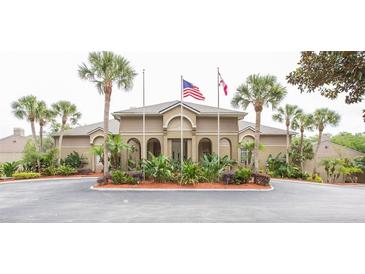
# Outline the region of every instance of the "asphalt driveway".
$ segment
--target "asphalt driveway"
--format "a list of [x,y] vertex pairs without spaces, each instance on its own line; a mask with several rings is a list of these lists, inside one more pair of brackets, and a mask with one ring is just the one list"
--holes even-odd
[[365,187],[360,186],[350,187],[315,185],[281,182],[273,182],[274,190],[265,192],[103,192],[90,190],[90,186],[95,184],[95,179],[84,179],[80,180],[69,180],[47,181],[27,183],[0,184],[0,222],[365,222]]

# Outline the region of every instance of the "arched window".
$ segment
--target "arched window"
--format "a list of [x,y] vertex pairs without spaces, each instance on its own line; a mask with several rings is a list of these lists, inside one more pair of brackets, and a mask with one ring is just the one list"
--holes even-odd
[[230,140],[226,138],[222,138],[220,141],[220,152],[219,150],[220,157],[228,156],[231,160],[231,144]]
[[161,153],[161,145],[159,140],[155,138],[152,138],[148,140],[147,145],[147,159],[150,159],[150,153],[155,156],[159,156]]
[[245,165],[248,166],[248,165],[252,165],[253,161],[253,155],[254,141],[255,143],[254,137],[253,137],[249,135],[244,137],[243,137],[240,143],[240,162]]
[[200,160],[203,156],[203,155],[207,154],[211,154],[212,152],[212,145],[211,140],[207,138],[204,138],[200,140],[198,146],[198,159]]
[[132,168],[136,168],[139,164],[141,159],[141,146],[139,140],[135,138],[131,138],[127,143],[131,146],[131,149],[127,151],[128,167]]

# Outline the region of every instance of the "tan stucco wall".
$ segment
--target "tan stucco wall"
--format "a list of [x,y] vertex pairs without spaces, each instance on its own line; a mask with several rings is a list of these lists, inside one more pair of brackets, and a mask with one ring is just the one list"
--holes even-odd
[[[328,159],[344,158],[353,159],[360,156],[364,156],[364,154],[360,152],[335,144],[329,141],[325,141],[320,144],[320,146],[318,152],[317,162],[316,167],[317,165],[317,171],[324,180],[326,180],[326,173],[323,166],[321,165],[321,161]],[[305,162],[304,168],[308,173],[312,173],[315,164],[314,160],[310,160]]]
[[31,137],[27,136],[28,137],[22,136],[17,136],[13,135],[8,137],[1,140],[0,141],[0,163],[6,162],[17,161],[22,159],[23,155],[23,151],[25,146],[28,141],[32,139]]

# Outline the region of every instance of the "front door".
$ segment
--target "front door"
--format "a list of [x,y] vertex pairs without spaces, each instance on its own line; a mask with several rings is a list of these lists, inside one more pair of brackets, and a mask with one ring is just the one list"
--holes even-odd
[[[172,139],[172,150],[171,148],[172,154],[172,159],[175,161],[180,161],[181,159],[180,160],[181,144],[181,139]],[[187,158],[187,141],[185,138],[183,141],[183,153],[184,151],[183,157],[185,161]]]

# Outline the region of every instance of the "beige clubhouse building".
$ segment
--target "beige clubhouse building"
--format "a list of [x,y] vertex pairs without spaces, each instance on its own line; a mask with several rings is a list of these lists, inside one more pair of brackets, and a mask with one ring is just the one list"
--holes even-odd
[[[143,108],[133,108],[112,113],[114,119],[110,121],[109,131],[113,134],[120,134],[123,140],[135,148],[132,152],[123,151],[122,156],[123,169],[127,169],[128,162],[137,162],[142,158],[148,158],[150,153],[154,155],[163,154],[172,159],[179,160],[181,151],[180,141],[181,127],[181,104],[178,100],[152,105],[145,107],[145,150],[142,149],[143,143]],[[183,157],[186,159],[190,158],[194,161],[198,161],[205,153],[217,153],[218,149],[217,118],[218,108],[200,104],[183,102]],[[255,125],[243,120],[247,113],[220,108],[220,156],[225,155],[243,164],[248,153],[239,148],[239,142],[246,140],[254,140]],[[91,147],[103,144],[103,122],[66,130],[64,136],[62,153],[63,158],[73,151],[76,151],[88,158],[88,167],[95,171],[98,167],[99,160],[91,152]],[[285,130],[261,125],[261,142],[265,148],[260,154],[260,164],[264,165],[269,154],[276,155],[280,152],[285,153],[286,141]],[[59,136],[54,136],[57,145]],[[296,134],[291,131],[291,135]]]

